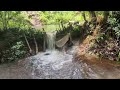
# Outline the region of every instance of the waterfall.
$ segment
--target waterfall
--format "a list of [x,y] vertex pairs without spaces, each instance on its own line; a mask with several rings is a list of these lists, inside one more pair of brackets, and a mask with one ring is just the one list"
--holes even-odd
[[47,49],[50,50],[54,50],[55,48],[55,44],[56,32],[48,32],[46,33],[47,37]]

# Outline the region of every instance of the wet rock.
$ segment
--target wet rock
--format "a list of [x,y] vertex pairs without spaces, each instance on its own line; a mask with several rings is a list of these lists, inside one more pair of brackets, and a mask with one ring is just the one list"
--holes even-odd
[[43,55],[50,55],[50,53],[46,53]]

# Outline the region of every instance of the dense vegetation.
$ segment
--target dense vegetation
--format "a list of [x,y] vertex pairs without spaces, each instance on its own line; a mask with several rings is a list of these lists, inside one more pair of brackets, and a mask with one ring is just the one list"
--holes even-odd
[[35,40],[40,43],[38,45],[40,51],[42,47],[41,48],[43,41],[43,32],[37,31],[34,29],[32,27],[29,22],[29,18],[27,18],[27,14],[26,16],[25,12],[9,11],[1,11],[0,13],[1,19],[0,26],[1,24],[0,37],[0,61],[1,63],[4,62],[14,61],[15,60],[26,57],[30,55],[35,54],[35,52],[33,52],[35,45]]
[[111,11],[113,12],[109,12],[109,16],[107,21],[106,24],[106,28],[101,29],[100,34],[97,36],[96,41],[93,47],[92,48],[97,55],[102,58],[106,58],[110,60],[119,61],[120,59],[120,40],[119,42],[120,37],[119,22],[119,18],[120,12],[118,11]]
[[[60,25],[54,30],[57,30],[57,37],[61,36],[60,35],[64,36],[67,32],[71,32],[72,38],[77,38],[82,44],[82,40],[88,36],[89,35],[91,35],[96,36],[94,45],[91,46],[90,50],[93,50],[95,54],[96,54],[101,57],[107,58],[111,60],[115,60],[119,61],[120,57],[120,41],[119,43],[120,35],[120,17],[120,12],[118,11],[38,11],[34,11],[36,16],[33,18],[37,17],[39,19],[41,26],[48,25]],[[10,62],[16,60],[27,57],[31,55],[34,55],[43,50],[44,45],[44,37],[45,33],[43,29],[42,28],[38,30],[38,29],[33,28],[33,24],[35,23],[31,23],[33,16],[33,14],[30,14],[26,11],[0,11],[0,63],[6,62]],[[94,35],[95,31],[98,33]],[[45,31],[47,31],[46,28]]]

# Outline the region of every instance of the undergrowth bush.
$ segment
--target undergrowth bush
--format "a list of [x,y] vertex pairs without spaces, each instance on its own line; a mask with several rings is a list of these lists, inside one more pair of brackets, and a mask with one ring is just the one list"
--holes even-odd
[[109,59],[110,60],[119,61],[120,59],[120,43],[119,39],[120,39],[120,17],[119,19],[120,15],[120,11],[114,11],[110,12],[110,13],[107,24],[108,24],[108,26],[106,30],[103,31],[106,31],[102,33],[102,32],[97,36],[95,45],[92,47],[91,46],[91,50],[93,50],[95,54],[98,54],[98,56]]
[[32,49],[34,53],[35,47],[35,42],[34,44],[33,34],[35,35],[36,41],[38,45],[38,47],[41,51],[43,49],[41,49],[43,45],[43,33],[41,31],[33,30],[35,29],[28,30],[24,30],[26,29],[21,30],[18,28],[10,28],[7,30],[0,30],[0,37],[1,35],[0,42],[0,63],[9,62],[14,61],[19,59],[24,58],[28,56],[30,56],[29,49],[25,39],[24,34],[25,34],[27,39],[29,43],[31,48],[32,48]]
[[2,52],[2,56],[3,55],[1,63],[5,62],[9,62],[17,60],[23,58],[24,56],[25,58],[26,52],[27,54],[26,49],[22,41],[18,42],[16,42],[15,45],[14,45],[8,49]]

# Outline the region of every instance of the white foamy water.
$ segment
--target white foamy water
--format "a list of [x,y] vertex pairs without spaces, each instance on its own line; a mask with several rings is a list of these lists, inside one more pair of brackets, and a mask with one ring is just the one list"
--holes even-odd
[[46,35],[46,41],[47,43],[46,42],[48,50],[55,50],[55,42],[56,36],[56,32],[48,32],[46,33],[47,37]]
[[[48,49],[48,51],[40,53],[35,56],[34,56],[38,61],[38,63],[35,63],[43,66],[49,64],[53,65],[52,66],[52,69],[55,70],[61,69],[63,65],[64,64],[70,62],[72,62],[72,57],[73,59],[72,55],[66,54],[62,52],[56,50],[52,51],[49,51]],[[49,55],[46,55],[47,54]]]
[[[69,78],[67,79],[72,78],[82,78],[82,76],[80,70],[76,67],[74,67],[73,60],[73,50],[76,51],[75,48],[72,48],[72,49],[68,51],[68,53],[57,51],[59,50],[48,50],[45,52],[38,53],[38,54],[32,57],[31,56],[30,63],[32,63],[32,74],[34,77],[35,79],[36,77],[40,79],[40,78],[44,78],[44,79],[48,78],[53,79],[51,78],[55,79],[58,78],[58,79],[62,78],[61,79],[65,78],[65,79]],[[80,75],[75,75],[75,74],[79,74]],[[76,71],[77,69],[77,73],[75,73]]]
[[91,68],[90,66],[85,63],[81,61],[80,63],[76,62],[73,61],[74,57],[73,57],[76,52],[77,52],[78,48],[78,46],[74,46],[70,49],[65,53],[66,52],[61,52],[57,50],[48,50],[45,52],[38,53],[38,54],[29,58],[29,65],[28,63],[29,69],[30,67],[32,71],[31,72],[32,78],[37,79],[76,79],[93,78],[101,78],[101,76],[96,74]]

